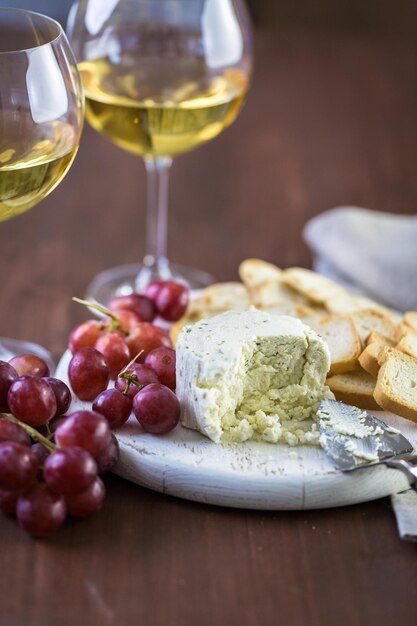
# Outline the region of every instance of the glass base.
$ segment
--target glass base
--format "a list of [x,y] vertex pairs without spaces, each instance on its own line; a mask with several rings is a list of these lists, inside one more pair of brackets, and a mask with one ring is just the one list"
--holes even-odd
[[0,337],[0,360],[8,361],[15,356],[25,354],[33,354],[43,359],[47,364],[50,370],[51,375],[53,375],[56,366],[49,351],[37,344],[30,342]]
[[128,295],[135,291],[140,291],[144,289],[149,282],[159,279],[171,279],[186,284],[192,290],[199,290],[215,282],[214,276],[202,270],[178,265],[167,265],[163,267],[163,271],[155,270],[155,266],[148,266],[145,264],[129,264],[103,271],[97,275],[87,287],[86,295],[86,299],[106,306],[113,297],[124,295]]

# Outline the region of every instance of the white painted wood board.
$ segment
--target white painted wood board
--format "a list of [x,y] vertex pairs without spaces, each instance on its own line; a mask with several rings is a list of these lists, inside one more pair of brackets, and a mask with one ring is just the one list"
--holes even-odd
[[[408,481],[401,472],[381,465],[357,470],[346,474],[336,471],[321,448],[310,446],[289,447],[283,444],[271,444],[260,442],[247,442],[240,444],[216,444],[197,432],[186,429],[180,425],[167,435],[157,436],[145,433],[133,415],[126,424],[115,432],[121,448],[120,459],[115,469],[115,473],[135,483],[162,493],[200,502],[231,507],[272,510],[296,510],[335,507],[373,500],[408,489]],[[377,416],[398,429],[417,448],[417,424],[385,412],[374,412]],[[56,375],[68,383],[67,370],[71,354],[66,352],[59,363]],[[91,404],[74,399],[70,411],[91,407]]]

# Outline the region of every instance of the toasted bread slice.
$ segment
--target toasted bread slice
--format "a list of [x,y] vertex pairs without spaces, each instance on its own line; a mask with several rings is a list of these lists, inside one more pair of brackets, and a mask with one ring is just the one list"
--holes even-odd
[[374,397],[379,406],[386,410],[411,420],[417,422],[417,359],[391,348],[385,351],[385,359],[380,369],[377,380],[374,392]]
[[203,308],[219,311],[234,310],[243,310],[249,307],[251,303],[247,289],[241,282],[224,282],[214,284],[204,289],[197,300]]
[[307,314],[303,313],[304,314],[298,316],[302,322],[309,326],[313,329],[316,329],[317,325],[324,319],[329,317],[328,312],[324,309],[320,307],[315,307],[310,309],[310,310]]
[[366,346],[359,358],[359,363],[362,368],[374,377],[377,377],[380,367],[380,355],[383,350],[393,347],[395,344],[392,340],[376,331],[372,331],[368,336],[365,341]]
[[258,305],[255,307],[260,310],[279,315],[286,315],[299,318],[303,320],[304,317],[309,316],[314,314],[314,310],[307,307],[303,305],[292,303],[282,303],[280,304],[274,304],[263,306]]
[[308,301],[302,296],[282,282],[278,280],[274,281],[269,281],[251,289],[250,292],[251,302],[256,306],[262,308],[275,305],[302,304],[307,305]]
[[249,294],[251,303],[255,306],[265,309],[270,306],[299,303],[308,305],[309,301],[296,291],[282,282],[283,271],[272,264],[256,259],[247,259],[240,264],[239,269],[239,274]]
[[409,311],[404,314],[403,320],[405,324],[411,328],[417,333],[417,311]]
[[404,336],[409,334],[413,334],[417,336],[417,331],[415,329],[403,321],[397,325],[395,331],[395,343],[398,343]]
[[329,312],[335,314],[348,314],[368,308],[372,308],[369,301],[361,296],[357,296],[346,291],[344,293],[338,294],[326,300],[325,305]]
[[312,326],[317,333],[325,340],[329,348],[331,356],[331,360],[330,375],[348,372],[354,370],[357,366],[359,356],[361,352],[361,345],[358,333],[352,319],[348,316],[329,316],[319,320]]
[[383,335],[377,331],[372,331],[367,337],[365,341],[365,345],[367,346],[371,344],[376,342],[381,344],[384,345],[394,347],[395,345],[395,341]]
[[372,342],[374,343],[368,344],[359,357],[359,363],[361,367],[375,378],[377,377],[380,368],[380,364],[378,360],[381,351],[385,348],[385,344],[377,342]]
[[379,406],[373,396],[375,385],[375,380],[369,373],[362,371],[356,371],[347,373],[335,375],[327,379],[327,384],[338,400],[350,405],[356,406],[364,409],[379,410]]
[[368,336],[372,331],[376,331],[392,340],[394,339],[395,331],[395,326],[389,317],[382,312],[369,309],[366,309],[354,312],[351,314],[356,326],[363,344],[364,346]]
[[313,271],[304,268],[292,267],[283,271],[281,279],[289,286],[313,302],[320,304],[331,298],[344,294],[346,291],[335,282]]
[[276,281],[279,280],[283,270],[272,264],[258,259],[247,259],[241,262],[239,266],[239,275],[242,281],[246,286],[250,290],[257,287],[266,282]]
[[396,346],[397,349],[402,352],[417,359],[417,333],[414,333],[414,330],[404,335],[401,339]]
[[325,306],[330,313],[339,314],[351,314],[358,311],[369,310],[380,312],[389,318],[394,325],[401,321],[401,315],[379,303],[369,298],[349,293],[347,291],[326,301]]
[[391,352],[396,351],[395,347],[387,346],[386,346],[382,348],[382,349],[379,353],[378,358],[378,362],[379,366],[382,366],[388,356]]

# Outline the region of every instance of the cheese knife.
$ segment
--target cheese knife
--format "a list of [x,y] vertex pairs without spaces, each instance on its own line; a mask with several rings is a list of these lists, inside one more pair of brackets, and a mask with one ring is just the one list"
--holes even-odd
[[337,469],[344,471],[351,471],[363,467],[380,463],[399,469],[405,473],[410,483],[417,488],[417,455],[412,454],[413,446],[398,430],[391,427],[378,418],[361,409],[330,399],[326,399],[321,401],[317,414],[317,423],[320,434],[320,444],[331,459]]
[[410,484],[417,490],[417,455],[412,453],[414,447],[398,430],[391,427],[378,418],[361,409],[330,399],[326,399],[321,401],[317,414],[317,423],[320,434],[320,444],[337,469],[346,472],[373,465],[383,463],[390,467],[401,470],[407,477]]
[[320,444],[336,468],[344,472],[349,472],[362,467],[368,467],[382,463],[392,468],[401,470],[406,476],[410,485],[415,488],[391,495],[391,501],[397,522],[398,529],[401,538],[411,541],[417,541],[417,455],[413,453],[413,446],[397,429],[389,426],[381,420],[365,411],[334,400],[322,400],[317,413],[317,423],[320,434]]
[[317,423],[320,434],[320,444],[337,469],[346,472],[383,463],[389,467],[402,471],[415,491],[409,490],[390,496],[401,538],[417,542],[417,455],[413,453],[413,446],[398,430],[391,427],[381,420],[363,410],[334,400],[326,399],[321,402],[317,414]]

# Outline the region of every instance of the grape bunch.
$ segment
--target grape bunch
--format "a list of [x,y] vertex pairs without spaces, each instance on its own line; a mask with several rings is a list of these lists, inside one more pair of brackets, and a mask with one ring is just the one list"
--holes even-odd
[[[16,356],[8,362],[0,361],[0,495],[0,509],[16,516],[20,526],[33,536],[43,537],[58,529],[67,516],[86,517],[101,509],[105,499],[105,487],[100,475],[111,469],[119,457],[119,445],[112,431],[125,423],[132,412],[145,431],[155,434],[166,434],[179,423],[180,407],[176,394],[175,352],[167,332],[152,323],[158,316],[169,322],[176,321],[184,314],[188,301],[188,290],[174,281],[158,281],[148,286],[144,293],[114,298],[104,321],[88,320],[77,326],[70,334],[69,345],[72,355],[68,371],[71,388],[79,399],[92,403],[91,410],[80,410],[67,415],[72,399],[71,391],[64,382],[51,376],[46,363],[35,355]],[[114,380],[114,386],[109,387],[110,380]]]
[[0,361],[0,459],[0,507],[4,512],[16,515],[19,525],[33,536],[43,537],[58,529],[67,516],[86,517],[102,508],[105,498],[105,487],[99,475],[109,470],[117,460],[119,452],[117,440],[111,430],[111,426],[102,414],[91,411],[80,411],[66,415],[72,399],[68,386],[61,380],[51,377],[46,363],[38,357],[31,355],[21,355],[8,362]]
[[[173,281],[156,281],[148,286],[143,294],[134,294],[114,298],[109,305],[109,311],[100,307],[101,311],[108,314],[104,321],[88,320],[75,328],[70,335],[69,346],[72,356],[68,370],[68,377],[73,391],[80,400],[92,402],[92,409],[105,417],[111,428],[118,428],[126,422],[132,411],[145,431],[155,434],[166,434],[178,424],[180,413],[180,405],[175,394],[176,380],[176,356],[170,338],[164,330],[152,323],[157,316],[171,322],[179,319],[185,312],[188,302],[188,290],[182,285]],[[114,386],[109,388],[109,380],[114,380]]]

